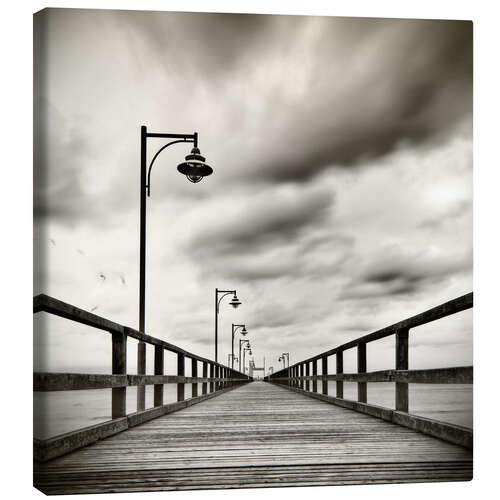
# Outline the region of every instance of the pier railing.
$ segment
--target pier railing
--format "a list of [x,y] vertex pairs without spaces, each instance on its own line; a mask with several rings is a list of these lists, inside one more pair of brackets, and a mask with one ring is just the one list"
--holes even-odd
[[[34,373],[34,391],[60,391],[111,388],[111,420],[44,440],[34,438],[34,457],[39,461],[46,461],[155,418],[170,413],[213,397],[252,380],[246,375],[208,359],[198,356],[167,342],[114,322],[74,306],[42,294],[34,297],[34,313],[44,312],[87,325],[111,334],[111,374],[63,373]],[[136,374],[127,374],[127,337],[138,340],[139,360],[145,360],[145,343],[154,346],[154,375]],[[138,401],[138,410],[130,414],[126,414],[126,388],[132,386],[143,387],[147,385],[154,385],[154,407],[147,409]],[[177,356],[177,375],[164,375],[164,351],[174,352]],[[177,403],[163,404],[164,384],[177,384]],[[192,384],[192,396],[189,400],[185,398],[185,384]],[[191,377],[185,377],[186,358],[191,360]],[[198,371],[198,362],[202,363],[202,372],[200,378]],[[198,394],[198,383],[201,383],[201,394]]]
[[[409,414],[409,383],[444,384],[473,384],[473,366],[412,370],[408,369],[410,329],[423,325],[473,307],[473,294],[472,292],[419,314],[351,341],[288,367],[265,377],[266,381],[283,385],[290,389],[324,401],[364,413],[467,447],[472,448],[472,430],[466,427],[447,423],[415,415]],[[396,336],[395,349],[395,369],[367,372],[367,362],[366,347],[368,343],[392,336]],[[395,409],[369,404],[367,400],[367,382],[395,382]],[[343,352],[353,348],[357,349],[357,373],[343,373]],[[358,401],[344,399],[343,382],[358,382]],[[331,355],[336,357],[336,374],[328,374],[328,359]],[[328,381],[336,381],[336,396],[328,395]],[[321,363],[321,374],[318,374],[318,363]],[[321,382],[321,393],[318,392],[318,382]]]

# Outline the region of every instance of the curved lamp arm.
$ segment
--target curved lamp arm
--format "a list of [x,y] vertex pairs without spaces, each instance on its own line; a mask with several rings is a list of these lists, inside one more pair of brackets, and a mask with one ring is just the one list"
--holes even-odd
[[150,195],[150,180],[151,170],[154,163],[156,159],[162,151],[168,147],[169,146],[178,143],[184,143],[195,142],[194,139],[192,140],[185,138],[181,139],[178,139],[170,142],[161,147],[156,153],[152,159],[152,160],[149,166],[147,174],[147,181],[146,185],[147,193],[148,198]]
[[220,293],[224,292],[222,296],[218,299],[217,306],[217,312],[219,312],[219,306],[222,299],[223,298],[227,295],[232,294],[236,294],[236,290],[228,291],[220,291],[219,289],[218,293]]
[[234,327],[237,327],[233,329],[232,334],[232,335],[233,340],[236,333],[239,328],[244,328],[247,326],[243,324],[239,325],[234,325]]

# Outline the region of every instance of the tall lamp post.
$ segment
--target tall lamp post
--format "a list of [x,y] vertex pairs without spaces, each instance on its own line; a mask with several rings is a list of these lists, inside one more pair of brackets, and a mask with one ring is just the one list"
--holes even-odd
[[246,336],[248,332],[245,325],[243,324],[232,324],[232,363],[231,368],[234,369],[234,341],[235,335],[238,329],[242,328],[241,332],[240,333],[241,335]]
[[[163,150],[176,143],[194,143],[190,154],[185,157],[185,162],[178,165],[177,170],[186,176],[188,180],[194,183],[201,181],[203,177],[211,175],[214,170],[204,163],[205,159],[198,148],[198,133],[190,134],[149,133],[146,126],[141,126],[141,163],[140,186],[140,268],[139,291],[139,330],[145,333],[145,306],[146,258],[146,197],[150,196],[150,182],[151,170],[156,159]],[[147,138],[173,139],[158,150],[153,157],[148,168],[147,161]],[[145,342],[139,342],[138,349],[138,359],[137,370],[138,374],[145,374],[146,362]],[[137,409],[142,411],[145,407],[145,386],[138,386],[137,395]]]
[[244,345],[249,348],[250,348],[250,343],[248,339],[240,339],[239,342],[239,370],[241,373],[242,365],[241,367],[242,361],[242,345]]
[[[215,362],[219,361],[218,360],[218,318],[220,303],[223,297],[230,294],[233,294],[233,297],[230,303],[235,309],[241,304],[236,294],[236,290],[219,290],[217,287],[215,290]],[[219,299],[220,293],[221,295]]]

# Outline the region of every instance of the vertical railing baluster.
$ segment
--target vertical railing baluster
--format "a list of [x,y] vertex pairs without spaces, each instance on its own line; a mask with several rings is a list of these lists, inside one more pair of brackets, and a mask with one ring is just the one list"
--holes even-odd
[[209,385],[210,389],[210,393],[214,392],[214,389],[215,385],[213,379],[215,377],[215,373],[214,364],[212,363],[210,363],[210,378],[213,380],[211,380]]
[[[337,351],[336,356],[336,374],[343,374],[343,351]],[[344,385],[342,380],[337,380],[336,383],[336,397],[338,398],[342,398],[344,397],[344,393],[343,389]]]
[[[366,373],[367,368],[366,355],[366,343],[359,343],[357,349],[357,369],[358,373]],[[358,382],[358,402],[367,403],[367,382]]]
[[325,356],[321,358],[322,362],[322,374],[325,378],[323,378],[322,383],[322,394],[324,395],[328,395],[328,381],[327,377],[328,373],[328,358],[329,357]]
[[[396,351],[395,370],[408,370],[409,362],[408,364],[409,352],[408,344],[409,330],[407,329],[397,330],[396,337]],[[395,410],[408,413],[409,409],[408,383],[400,382],[396,382],[395,393]]]
[[[164,375],[164,347],[157,345],[155,345],[154,360],[154,375]],[[164,388],[163,384],[154,384],[154,407],[163,406],[163,400]]]
[[304,375],[304,365],[302,362],[300,365],[300,389],[304,390],[304,386],[305,386],[303,377]]
[[[177,357],[177,369],[178,367],[177,374],[178,376],[183,377],[185,376],[185,358],[184,354],[178,352]],[[177,400],[182,402],[185,398],[184,389],[184,383],[179,382],[177,385]]]
[[[305,374],[307,377],[310,376],[310,362],[306,362],[308,363],[305,363]],[[308,391],[309,391],[310,387],[310,381],[308,378],[305,382],[305,390]]]
[[[140,375],[145,375],[146,371],[146,343],[141,341],[138,343],[137,358],[137,373]],[[145,409],[145,385],[138,385],[137,388],[137,411],[141,411]]]
[[[127,338],[125,333],[112,332],[112,374],[122,375],[126,375],[127,361],[126,363],[127,345]],[[126,416],[126,387],[119,387],[115,388],[112,388],[112,412],[111,410],[112,419],[118,418]]]
[[[192,371],[191,376],[193,377],[197,377],[198,375],[198,364],[196,359],[192,358]],[[193,381],[192,386],[192,397],[197,397],[198,395],[198,383]]]
[[[317,376],[317,360],[313,360],[312,365],[312,374],[315,378]],[[312,390],[315,394],[317,391],[317,381],[318,380],[314,379],[312,383]]]
[[[205,361],[204,360],[202,367],[202,374],[203,378],[207,378],[208,374],[208,363]],[[202,385],[202,393],[203,395],[207,394],[207,382],[203,382]]]

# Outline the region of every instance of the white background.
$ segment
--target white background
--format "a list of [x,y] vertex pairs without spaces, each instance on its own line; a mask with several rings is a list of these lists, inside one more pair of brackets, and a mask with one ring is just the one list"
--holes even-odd
[[[2,301],[3,336],[2,355],[2,456],[3,466],[2,497],[7,498],[42,497],[31,485],[32,423],[31,400],[32,216],[32,13],[45,7],[72,7],[294,14],[455,19],[470,19],[474,21],[475,106],[474,121],[474,215],[475,281],[474,334],[475,396],[474,419],[475,444],[474,481],[467,483],[460,483],[314,488],[272,489],[168,493],[173,498],[232,498],[243,499],[257,495],[261,498],[302,498],[307,495],[328,499],[333,495],[357,498],[385,498],[389,495],[402,496],[408,499],[445,497],[462,498],[483,495],[487,498],[496,490],[497,468],[496,462],[498,391],[494,370],[498,364],[498,326],[495,318],[498,281],[498,194],[498,93],[500,86],[498,71],[498,13],[494,2],[425,1],[413,2],[380,1],[319,2],[241,1],[237,3],[228,1],[122,1],[58,1],[50,4],[34,1],[5,5],[2,14],[2,104],[1,108],[2,144]],[[153,498],[167,493],[138,494],[130,498]],[[118,500],[130,496],[112,495]]]

